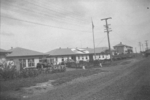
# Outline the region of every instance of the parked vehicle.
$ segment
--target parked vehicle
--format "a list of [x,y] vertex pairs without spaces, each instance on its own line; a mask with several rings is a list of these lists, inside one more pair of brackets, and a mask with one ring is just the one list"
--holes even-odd
[[54,62],[55,64],[54,59],[50,58],[43,58],[45,59],[41,59],[39,63],[37,64],[36,68],[39,69],[46,69],[47,71],[54,72],[61,72],[66,71],[66,67],[65,63],[63,63],[56,65],[55,66]]
[[38,62],[36,68],[39,68],[37,69],[42,68],[47,68],[52,67],[53,63],[53,60],[48,58],[44,58],[40,60],[39,63]]

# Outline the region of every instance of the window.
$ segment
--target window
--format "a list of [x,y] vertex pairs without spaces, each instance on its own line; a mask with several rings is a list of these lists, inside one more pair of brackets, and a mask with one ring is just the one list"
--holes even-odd
[[34,59],[28,59],[28,67],[31,67],[35,65],[34,63]]
[[24,69],[22,68],[26,67],[26,59],[19,59],[20,67],[20,69]]

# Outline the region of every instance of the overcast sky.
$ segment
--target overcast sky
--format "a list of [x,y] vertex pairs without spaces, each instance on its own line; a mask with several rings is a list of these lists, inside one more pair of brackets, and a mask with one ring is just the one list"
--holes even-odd
[[113,30],[110,34],[111,47],[121,42],[127,45],[132,46],[137,48],[137,51],[139,51],[139,42],[143,42],[142,43],[145,49],[145,40],[149,40],[148,41],[150,45],[150,0],[1,0],[1,10],[0,43],[0,48],[8,50],[12,47],[21,47],[42,52],[47,52],[53,49],[60,48],[58,47],[65,48],[77,48],[75,47],[82,48],[89,47],[93,48],[91,17],[92,17],[94,25],[95,39],[95,43],[96,47],[104,47],[108,46],[107,39],[107,35],[104,31],[104,26],[105,22],[100,20],[103,18],[112,17],[112,19],[108,20],[108,23],[112,25],[109,27]]

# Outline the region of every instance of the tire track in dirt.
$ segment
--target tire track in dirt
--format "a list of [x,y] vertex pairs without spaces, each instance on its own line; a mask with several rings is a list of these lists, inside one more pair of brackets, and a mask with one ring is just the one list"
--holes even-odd
[[120,66],[117,68],[121,67],[119,71],[118,68],[116,71],[114,68],[114,71],[105,72],[95,75],[89,76],[87,80],[74,82],[65,84],[64,85],[59,87],[52,91],[50,91],[44,94],[39,95],[41,96],[35,96],[27,99],[30,100],[61,100],[76,100],[85,99],[83,98],[88,96],[86,95],[91,95],[96,93],[98,91],[102,90],[106,87],[112,84],[116,81],[120,79],[120,78],[129,74],[138,67],[135,67],[137,66],[131,68],[130,66],[131,66],[139,60],[132,60],[134,61],[130,64],[125,65],[121,66]]

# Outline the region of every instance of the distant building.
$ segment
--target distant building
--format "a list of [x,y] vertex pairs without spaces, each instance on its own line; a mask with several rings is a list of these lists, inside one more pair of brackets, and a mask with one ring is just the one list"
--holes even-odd
[[122,43],[121,41],[120,43],[114,46],[114,48],[116,52],[116,53],[121,54],[126,54],[133,53],[133,47],[123,44]]
[[99,60],[110,59],[110,57],[109,53],[105,52],[109,49],[106,47],[102,47],[98,48],[95,48],[96,58],[94,56],[94,49],[90,48],[61,48],[55,49],[46,53],[49,54],[49,57],[54,59],[54,63],[55,62],[58,64],[62,62],[70,59],[74,61],[88,61]]
[[14,61],[15,64],[18,70],[20,70],[27,67],[36,67],[36,66],[40,59],[43,59],[41,58],[46,57],[46,54],[39,52],[35,51],[22,48],[18,47],[17,48],[11,49],[12,53],[7,55],[7,59],[10,60]]

